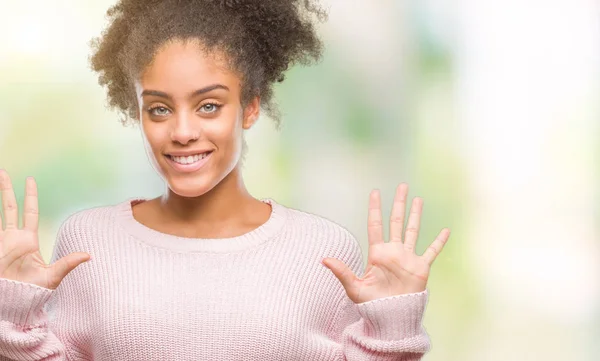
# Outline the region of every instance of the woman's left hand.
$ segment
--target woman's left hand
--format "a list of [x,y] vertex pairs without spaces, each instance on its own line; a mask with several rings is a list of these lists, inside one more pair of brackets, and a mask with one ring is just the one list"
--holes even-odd
[[423,202],[421,198],[415,196],[411,207],[404,239],[402,240],[408,184],[402,182],[397,188],[390,219],[390,242],[384,242],[383,235],[380,194],[377,189],[370,193],[368,220],[368,260],[364,276],[359,279],[346,264],[335,258],[323,258],[323,264],[330,269],[343,285],[349,298],[356,303],[360,303],[391,296],[425,291],[431,265],[449,238],[450,231],[447,227],[443,229],[422,256],[416,255],[415,250],[420,224]]

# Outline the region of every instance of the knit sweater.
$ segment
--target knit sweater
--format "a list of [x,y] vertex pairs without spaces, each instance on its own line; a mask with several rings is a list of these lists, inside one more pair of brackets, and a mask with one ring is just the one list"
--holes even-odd
[[68,217],[60,226],[51,263],[72,252],[87,252],[93,257],[70,272],[55,290],[17,281],[0,278],[0,360],[95,360],[99,361],[166,360],[236,360],[280,361],[285,360],[420,360],[430,347],[430,340],[421,323],[427,300],[427,292],[391,296],[357,304],[350,300],[339,280],[320,261],[327,257],[337,258],[346,263],[359,278],[364,274],[361,246],[347,229],[325,218],[284,206],[269,198],[261,200],[272,207],[270,218],[259,227],[240,236],[218,239],[186,238],[159,232],[140,223],[133,217],[132,206],[146,199],[132,198],[120,203],[83,210]]

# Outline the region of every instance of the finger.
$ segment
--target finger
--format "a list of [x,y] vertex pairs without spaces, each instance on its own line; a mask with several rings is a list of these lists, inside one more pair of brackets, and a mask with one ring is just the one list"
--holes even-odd
[[404,239],[404,248],[408,250],[414,250],[418,236],[420,224],[420,219],[422,210],[423,202],[420,197],[414,197],[411,207],[408,221]]
[[428,265],[430,265],[433,263],[437,256],[442,250],[448,239],[450,234],[450,230],[448,228],[444,228],[439,234],[431,245],[427,249],[422,256]]
[[82,263],[87,261],[92,258],[88,253],[82,252],[75,252],[77,253],[72,253],[56,261],[51,267],[52,273],[51,277],[53,288],[57,287],[66,276],[74,269]]
[[14,192],[10,178],[8,174],[5,170],[0,170],[0,190],[2,197],[2,203],[5,220],[5,229],[12,229],[18,227],[18,210],[15,196]]
[[343,262],[335,258],[326,258],[321,262],[328,268],[329,268],[336,277],[340,282],[347,292],[353,287],[354,287],[354,283],[357,278],[349,267]]
[[390,218],[390,242],[402,242],[402,235],[404,224],[405,216],[406,200],[408,192],[408,183],[402,183],[397,187]]
[[38,221],[39,215],[38,203],[37,186],[35,181],[33,177],[28,177],[26,180],[26,185],[24,205],[24,215],[23,222],[24,228],[32,231],[37,232],[38,228]]
[[373,190],[370,194],[368,216],[367,227],[368,235],[368,239],[369,245],[384,243],[383,236],[382,222],[381,207],[380,194],[379,190]]

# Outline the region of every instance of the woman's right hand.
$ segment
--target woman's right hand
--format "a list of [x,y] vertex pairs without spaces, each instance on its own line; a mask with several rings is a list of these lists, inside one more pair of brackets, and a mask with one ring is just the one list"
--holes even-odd
[[38,206],[37,187],[35,181],[32,177],[27,177],[26,184],[23,219],[23,228],[19,229],[18,224],[18,209],[14,192],[9,175],[5,170],[0,170],[0,187],[4,217],[4,228],[0,218],[0,278],[8,279],[37,285],[49,289],[56,289],[66,275],[83,262],[88,261],[91,257],[88,253],[82,252],[72,253],[63,257],[51,265],[47,265],[42,258],[39,248],[38,231]]

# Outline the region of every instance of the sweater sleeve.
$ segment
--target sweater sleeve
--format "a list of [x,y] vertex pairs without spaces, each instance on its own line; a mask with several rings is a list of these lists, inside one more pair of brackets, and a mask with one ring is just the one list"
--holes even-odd
[[[0,361],[42,360],[46,361],[75,360],[70,354],[69,344],[65,339],[68,334],[64,320],[67,312],[60,312],[60,317],[48,317],[56,315],[56,304],[64,304],[68,306],[69,295],[64,293],[65,285],[75,276],[76,268],[64,278],[62,282],[56,290],[49,289],[33,284],[0,278]],[[64,222],[60,227],[52,258],[51,264],[71,252]],[[61,300],[55,298],[60,296]]]
[[[391,296],[357,304],[352,301],[345,293],[333,323],[333,338],[342,345],[344,360],[351,361],[419,361],[430,348],[430,340],[422,325],[422,321],[427,301],[428,292],[425,290],[421,292]],[[364,268],[360,245],[348,231],[349,243],[348,260],[347,264],[359,278],[364,274]]]

